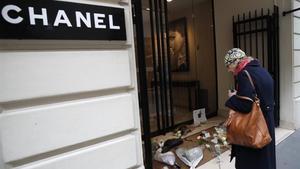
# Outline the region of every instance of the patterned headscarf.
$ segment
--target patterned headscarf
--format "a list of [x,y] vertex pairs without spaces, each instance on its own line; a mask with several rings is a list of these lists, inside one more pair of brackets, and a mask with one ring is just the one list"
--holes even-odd
[[225,56],[224,62],[225,60],[225,66],[228,66],[233,63],[237,61],[238,60],[242,59],[242,58],[246,57],[246,56],[245,52],[238,48],[234,48],[230,50],[229,50]]

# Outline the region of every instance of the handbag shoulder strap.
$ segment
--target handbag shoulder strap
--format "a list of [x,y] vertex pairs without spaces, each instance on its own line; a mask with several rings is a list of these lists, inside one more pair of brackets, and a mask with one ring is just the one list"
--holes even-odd
[[[255,92],[255,101],[259,101],[258,97],[257,96],[256,89],[253,82],[252,78],[247,70],[244,70],[244,71],[246,74],[251,84],[251,85]],[[254,102],[254,100],[250,98],[249,97],[236,95],[238,98],[251,101],[252,102]]]
[[246,74],[250,82],[252,87],[253,87],[255,94],[255,100],[259,100],[258,97],[255,86],[253,82],[252,77],[251,77],[249,72],[246,70],[243,71],[246,73]]
[[253,82],[252,78],[247,70],[244,70],[244,71],[246,74],[251,84],[251,85],[253,88],[256,94],[256,89]]

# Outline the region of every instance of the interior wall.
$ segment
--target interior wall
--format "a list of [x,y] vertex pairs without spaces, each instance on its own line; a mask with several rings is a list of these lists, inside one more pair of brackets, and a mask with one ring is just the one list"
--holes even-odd
[[202,1],[195,0],[193,1],[186,1],[187,5],[179,10],[173,10],[169,8],[169,22],[173,21],[180,18],[185,17],[187,20],[187,28],[188,38],[190,71],[186,72],[172,72],[172,80],[199,80],[201,89],[208,89],[208,107],[210,108],[209,112],[216,112],[217,108],[216,101],[217,101],[216,94],[216,80],[214,47],[213,30],[212,2],[210,0]]
[[196,42],[197,46],[196,55],[196,61],[197,79],[199,79],[201,88],[208,89],[208,106],[211,112],[217,112],[217,83],[216,79],[217,73],[216,75],[217,68],[215,55],[214,38],[213,18],[213,14],[212,1],[210,0],[196,5],[196,11],[195,26],[198,30],[196,32]]

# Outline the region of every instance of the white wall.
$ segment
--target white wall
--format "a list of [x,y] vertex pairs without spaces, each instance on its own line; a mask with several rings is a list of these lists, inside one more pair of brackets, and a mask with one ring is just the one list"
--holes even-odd
[[[291,15],[291,19],[293,23],[293,63],[292,67],[293,71],[293,101],[294,107],[293,105],[294,111],[294,115],[293,117],[295,121],[295,126],[296,128],[300,128],[300,68],[299,70],[300,66],[300,21],[299,16],[300,18],[300,12],[298,11]],[[292,0],[292,9],[295,9],[300,7],[300,2],[296,0]]]
[[280,127],[284,128],[293,129],[295,128],[294,123],[294,119],[293,96],[293,79],[292,75],[293,75],[292,71],[293,63],[292,65],[293,60],[292,43],[292,15],[282,16],[282,12],[292,9],[291,1],[283,0],[278,0],[277,3],[280,13],[279,17],[280,51]]
[[80,169],[87,168],[91,169],[108,168],[113,169],[136,168],[143,168],[142,149],[135,63],[133,36],[133,27],[130,0],[124,0],[121,4],[119,0],[95,0],[91,1],[73,0],[75,2],[117,7],[125,9],[127,36],[127,42],[91,41],[72,41],[22,40],[0,40],[0,168],[11,169]]

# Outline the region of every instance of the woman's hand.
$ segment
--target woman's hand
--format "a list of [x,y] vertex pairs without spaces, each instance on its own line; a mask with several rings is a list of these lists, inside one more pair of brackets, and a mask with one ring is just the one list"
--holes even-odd
[[228,90],[228,97],[233,97],[231,96],[236,95],[237,91],[234,89],[230,89],[232,90]]
[[230,109],[229,112],[229,117],[233,116],[236,112],[234,110]]

